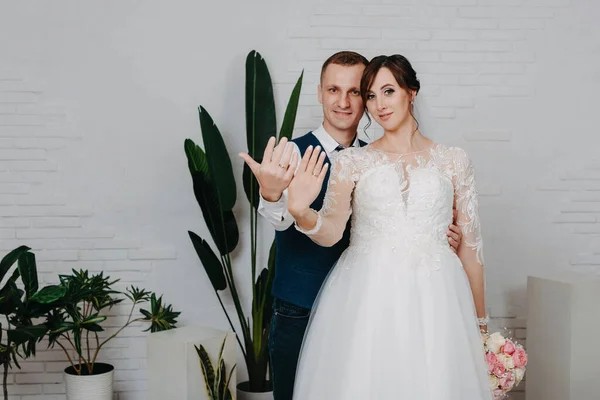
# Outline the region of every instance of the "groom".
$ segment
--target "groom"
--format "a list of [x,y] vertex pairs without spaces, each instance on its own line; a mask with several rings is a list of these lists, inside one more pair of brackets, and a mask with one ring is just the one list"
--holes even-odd
[[[321,247],[295,229],[293,217],[287,211],[287,188],[292,178],[297,164],[308,147],[318,148],[326,153],[325,163],[329,163],[329,156],[348,147],[361,147],[366,144],[358,139],[357,128],[364,112],[364,107],[360,94],[360,79],[369,60],[356,52],[342,51],[331,56],[323,63],[317,97],[323,109],[323,124],[316,129],[288,143],[284,137],[277,148],[272,137],[267,146],[262,163],[258,164],[248,154],[240,154],[249,166],[259,182],[261,199],[258,210],[276,229],[276,268],[272,293],[275,298],[269,343],[274,400],[292,400],[296,368],[303,339],[312,307],[319,290],[327,275],[349,243],[349,221],[342,239],[332,247]],[[449,244],[456,250],[460,241],[460,230],[452,224],[448,233]],[[321,192],[311,207],[318,211],[322,206],[327,186],[324,182]],[[329,169],[325,181],[329,179]]]

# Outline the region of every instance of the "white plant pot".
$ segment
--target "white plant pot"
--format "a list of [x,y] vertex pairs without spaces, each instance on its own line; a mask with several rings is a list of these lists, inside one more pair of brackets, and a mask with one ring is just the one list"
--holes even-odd
[[114,368],[111,364],[96,363],[93,370],[101,372],[93,375],[77,375],[74,371],[72,365],[64,370],[66,397],[67,400],[113,400],[113,382]]
[[273,400],[273,391],[263,392],[250,392],[240,389],[246,386],[247,382],[243,382],[237,385],[237,396],[236,400]]

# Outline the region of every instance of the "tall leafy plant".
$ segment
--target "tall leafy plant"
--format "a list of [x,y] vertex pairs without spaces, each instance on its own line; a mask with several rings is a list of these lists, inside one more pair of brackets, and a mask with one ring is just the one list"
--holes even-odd
[[[251,255],[250,259],[252,295],[251,319],[246,316],[239,294],[234,276],[231,254],[239,242],[239,231],[233,211],[236,200],[236,184],[230,157],[220,132],[209,113],[200,105],[199,114],[204,150],[190,139],[185,140],[184,146],[193,185],[194,194],[199,204],[206,224],[217,249],[216,254],[207,241],[192,231],[188,231],[190,238],[213,287],[217,297],[242,350],[249,377],[248,391],[257,392],[270,390],[267,375],[269,359],[267,346],[272,304],[271,288],[274,275],[275,245],[271,244],[267,266],[258,271],[257,255],[258,243],[257,236],[258,220],[257,209],[259,200],[258,185],[250,170],[245,165],[242,178],[250,212],[250,233]],[[246,130],[248,153],[256,160],[260,162],[269,137],[274,136],[291,138],[296,117],[302,83],[303,73],[299,77],[289,99],[281,128],[278,136],[272,81],[264,58],[255,51],[251,51],[246,58]],[[229,313],[223,303],[220,293],[229,287],[234,304],[240,329],[236,329]]]

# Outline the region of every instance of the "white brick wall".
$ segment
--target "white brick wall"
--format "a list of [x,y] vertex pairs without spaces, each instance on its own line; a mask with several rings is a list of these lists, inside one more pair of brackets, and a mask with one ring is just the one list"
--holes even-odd
[[[177,253],[172,246],[164,245],[153,247],[144,246],[139,239],[119,239],[117,229],[110,227],[91,228],[95,215],[91,203],[80,207],[70,204],[68,188],[56,190],[47,174],[37,174],[34,179],[21,179],[21,171],[36,171],[62,174],[57,150],[64,149],[68,151],[73,138],[79,141],[83,138],[68,131],[74,128],[65,123],[64,115],[45,108],[40,91],[29,86],[17,73],[5,73],[0,76],[0,93],[2,108],[0,112],[0,136],[2,143],[0,150],[0,167],[4,180],[0,184],[0,246],[3,254],[21,244],[28,244],[35,252],[42,284],[55,283],[59,273],[67,273],[73,268],[84,268],[94,272],[104,271],[123,282],[119,288],[132,283],[144,287],[147,283],[147,275],[152,271],[152,261],[177,259]],[[20,370],[15,369],[9,378],[11,399],[64,399],[63,371],[67,365],[65,354],[60,350],[44,351],[45,342],[40,346],[38,356],[23,362]],[[123,398],[145,398],[145,336],[142,324],[133,324],[106,346],[100,360],[109,362],[116,367],[116,399],[121,392]],[[100,337],[106,337],[127,321],[129,306],[114,307],[107,325],[108,332]],[[57,136],[44,134],[45,129],[57,122],[63,124],[52,126]],[[47,140],[35,139],[41,136],[53,136]],[[27,97],[27,93],[36,93],[36,97]]]
[[[314,128],[322,117],[315,90],[322,61],[336,50],[355,49],[369,58],[380,54],[403,53],[413,62],[424,88],[417,102],[422,131],[437,141],[464,147],[474,160],[479,181],[488,270],[489,302],[496,326],[509,326],[521,341],[526,338],[525,276],[567,270],[594,275],[600,273],[600,185],[597,128],[600,124],[596,97],[600,87],[598,51],[600,6],[593,0],[397,0],[263,1],[204,4],[197,1],[157,2],[112,1],[95,4],[63,0],[57,3],[0,2],[0,25],[10,33],[0,44],[0,86],[0,250],[5,252],[25,242],[36,250],[43,279],[52,282],[57,273],[73,267],[107,271],[115,277],[165,293],[165,297],[183,312],[182,323],[228,327],[188,240],[187,229],[207,236],[190,184],[182,143],[187,136],[199,141],[196,105],[205,105],[217,123],[233,155],[244,148],[244,58],[252,48],[266,56],[276,88],[277,110],[281,118],[290,91],[302,68],[306,72],[295,134]],[[144,340],[139,329],[131,329],[104,352],[104,359],[117,365],[116,399],[145,399]],[[62,354],[43,351],[20,372],[10,376],[13,399],[62,399]],[[249,296],[246,204],[240,186],[237,207],[243,240],[235,259],[242,295]],[[267,244],[272,231],[264,225],[261,236]],[[372,126],[368,135],[374,139],[382,132]],[[239,173],[242,164],[234,155],[234,168]],[[512,399],[524,399],[523,387]]]

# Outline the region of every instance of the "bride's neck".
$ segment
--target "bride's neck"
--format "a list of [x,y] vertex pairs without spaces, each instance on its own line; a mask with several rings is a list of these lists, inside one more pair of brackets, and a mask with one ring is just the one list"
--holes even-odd
[[387,151],[395,153],[410,153],[423,150],[431,146],[432,142],[430,139],[425,138],[417,128],[417,127],[413,125],[401,128],[395,131],[385,131],[383,137],[380,139],[382,148]]

